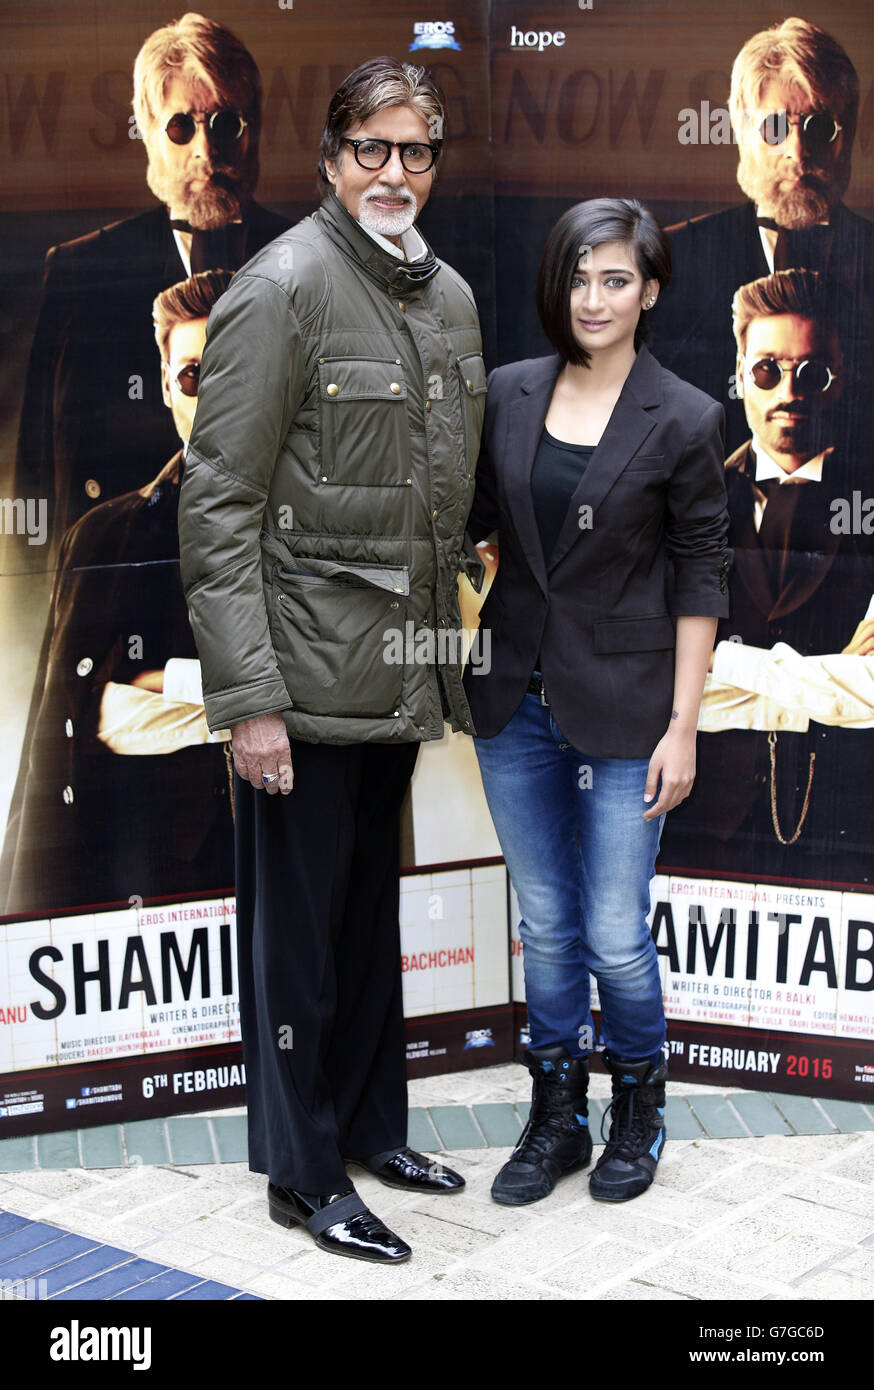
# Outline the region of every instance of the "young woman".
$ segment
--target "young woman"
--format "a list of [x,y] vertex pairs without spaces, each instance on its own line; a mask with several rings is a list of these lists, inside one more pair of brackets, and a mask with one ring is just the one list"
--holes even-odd
[[588,1165],[593,1148],[587,1122],[588,1054],[595,1050],[588,977],[598,979],[606,1062],[613,1086],[609,1138],[589,1181],[593,1198],[624,1201],[649,1187],[665,1141],[665,1023],[658,956],[647,924],[650,884],[665,814],[689,794],[694,778],[697,716],[718,617],[728,615],[726,525],[722,405],[661,367],[644,346],[645,316],[670,278],[669,244],[650,212],[633,200],[597,199],[574,206],[556,223],[544,250],[537,283],[537,312],[557,355],[502,366],[491,374],[470,533],[475,541],[497,530],[499,568],[480,616],[492,633],[489,672],[470,667],[465,677],[486,796],[519,901],[531,1043],[525,1059],[534,1079],[531,1118],[512,1156],[495,1179],[491,1194],[501,1203],[524,1204],[547,1196],[560,1173]]

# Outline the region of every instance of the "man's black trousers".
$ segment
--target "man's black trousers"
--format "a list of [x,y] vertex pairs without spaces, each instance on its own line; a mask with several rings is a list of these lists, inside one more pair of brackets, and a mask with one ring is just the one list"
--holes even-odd
[[333,1193],[350,1187],[342,1160],[380,1153],[406,1144],[407,1102],[399,931],[399,820],[401,804],[415,765],[419,744],[317,745],[291,741],[294,790],[270,796],[234,775],[237,915],[241,1024],[247,1083],[249,1166],[277,1183],[308,1193]]

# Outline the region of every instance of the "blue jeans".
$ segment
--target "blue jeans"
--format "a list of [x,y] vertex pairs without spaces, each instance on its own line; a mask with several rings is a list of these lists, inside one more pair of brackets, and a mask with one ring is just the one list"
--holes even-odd
[[649,883],[652,878],[664,817],[646,822],[642,814],[648,759],[593,758],[581,753],[568,742],[540,697],[529,693],[505,728],[496,737],[474,739],[488,804],[522,913],[520,930],[532,1048],[563,1044],[574,1057],[593,1051],[589,972],[598,982],[604,1040],[612,1055],[625,1060],[661,1062],[666,1033],[658,956],[646,919],[650,906]]

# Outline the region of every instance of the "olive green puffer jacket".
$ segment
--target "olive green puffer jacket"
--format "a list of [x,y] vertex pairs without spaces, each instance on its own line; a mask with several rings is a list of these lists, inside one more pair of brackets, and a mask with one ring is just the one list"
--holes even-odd
[[423,741],[442,737],[444,716],[455,730],[475,732],[461,682],[457,577],[462,568],[477,584],[483,569],[463,534],[473,495],[486,385],[477,312],[467,283],[429,251],[424,260],[404,263],[375,243],[331,191],[318,211],[272,241],[239,270],[209,315],[194,425],[186,456],[179,508],[182,577],[201,663],[207,721],[213,731],[266,712],[280,711],[291,736],[308,742]]

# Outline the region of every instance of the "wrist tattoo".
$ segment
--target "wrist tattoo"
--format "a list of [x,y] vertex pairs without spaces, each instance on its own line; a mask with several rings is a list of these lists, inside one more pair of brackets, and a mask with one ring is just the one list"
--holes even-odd
[[671,715],[671,720],[675,720],[679,718],[679,712],[677,709],[673,709]]

